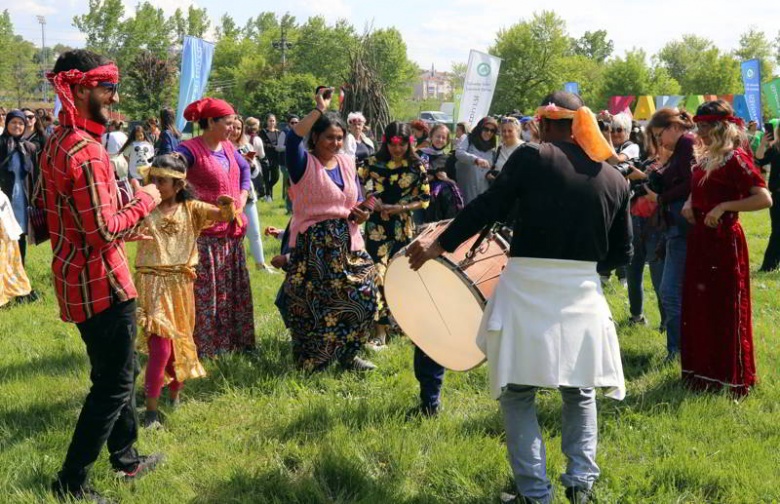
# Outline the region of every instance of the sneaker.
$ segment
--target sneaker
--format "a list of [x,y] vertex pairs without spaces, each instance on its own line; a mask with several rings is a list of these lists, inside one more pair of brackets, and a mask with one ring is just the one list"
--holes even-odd
[[372,371],[378,368],[377,366],[371,362],[367,360],[362,359],[358,357],[354,357],[352,360],[347,363],[342,363],[342,369],[349,371]]
[[578,487],[568,487],[565,491],[565,495],[571,504],[586,504],[594,501],[592,499],[592,494],[591,490]]
[[142,427],[148,429],[157,429],[162,427],[162,424],[159,412],[147,410],[144,414],[142,422]]
[[52,484],[51,489],[56,498],[61,501],[70,501],[74,500],[83,502],[87,502],[97,504],[114,504],[114,502],[106,498],[90,487],[80,487],[75,490],[68,489],[60,480],[55,480]]
[[633,326],[638,325],[645,326],[648,324],[647,320],[644,315],[639,315],[635,316],[631,316],[628,321],[628,326]]
[[438,416],[440,409],[440,405],[436,404],[419,404],[419,405],[411,409],[407,412],[407,418],[423,417],[430,418]]
[[379,340],[378,339],[374,339],[366,343],[366,348],[374,352],[380,352],[386,349],[387,345],[383,343]]
[[120,470],[116,471],[116,475],[124,480],[125,482],[129,482],[137,480],[145,474],[153,470],[162,462],[164,458],[162,454],[157,453],[151,455],[139,457],[139,461],[134,470],[130,471]]

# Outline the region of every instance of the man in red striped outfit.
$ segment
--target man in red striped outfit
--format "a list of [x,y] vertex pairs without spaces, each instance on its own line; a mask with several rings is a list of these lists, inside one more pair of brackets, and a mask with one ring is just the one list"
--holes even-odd
[[137,225],[161,200],[155,185],[141,187],[136,181],[134,200],[120,209],[114,170],[100,140],[108,120],[106,107],[118,102],[118,71],[115,65],[102,56],[84,50],[68,51],[59,57],[49,78],[63,105],[59,127],[47,143],[41,157],[43,195],[53,252],[52,266],[55,289],[63,320],[77,325],[90,359],[92,387],[85,401],[64,463],[53,486],[54,493],[61,498],[69,497],[102,503],[108,502],[87,485],[87,472],[97,458],[104,444],[108,446],[112,466],[124,479],[134,479],[155,466],[161,459],[160,455],[140,456],[133,446],[137,438],[138,422],[135,407],[135,381],[138,371],[135,349],[136,323],[136,293],[131,277],[124,248],[124,240],[132,236]]

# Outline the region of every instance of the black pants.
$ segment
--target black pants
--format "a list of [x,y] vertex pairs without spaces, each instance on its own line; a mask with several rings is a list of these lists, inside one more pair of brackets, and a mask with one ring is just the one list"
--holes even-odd
[[22,264],[24,267],[25,262],[27,247],[26,234],[22,234],[19,238],[18,243]]
[[773,204],[770,210],[771,228],[771,232],[768,244],[765,253],[763,263],[761,267],[761,271],[771,271],[780,267],[780,191],[776,191],[772,194],[773,200]]
[[419,347],[415,346],[414,355],[414,373],[420,385],[420,394],[421,404],[425,407],[439,407],[442,386],[445,372],[445,368],[432,359],[424,352]]
[[58,477],[63,486],[73,489],[83,486],[86,482],[88,470],[98,457],[103,445],[107,444],[112,466],[118,470],[134,470],[140,460],[133,445],[137,439],[138,427],[135,399],[135,380],[139,372],[135,349],[136,325],[136,301],[132,300],[117,304],[82,323],[77,324],[88,353],[91,366],[91,378],[92,385],[81,412],[61,471]]
[[270,164],[263,172],[263,178],[265,185],[265,195],[273,197],[273,187],[278,183],[280,176],[280,169],[278,164]]

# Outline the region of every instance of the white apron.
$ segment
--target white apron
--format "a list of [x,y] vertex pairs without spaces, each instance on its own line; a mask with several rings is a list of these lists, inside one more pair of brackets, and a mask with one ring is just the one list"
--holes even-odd
[[477,343],[487,356],[491,393],[497,399],[506,385],[513,384],[555,388],[561,386],[587,388],[594,387],[607,387],[606,396],[620,400],[625,397],[625,385],[616,330],[608,305],[602,291],[595,263],[591,262],[520,257],[511,258],[484,313]]

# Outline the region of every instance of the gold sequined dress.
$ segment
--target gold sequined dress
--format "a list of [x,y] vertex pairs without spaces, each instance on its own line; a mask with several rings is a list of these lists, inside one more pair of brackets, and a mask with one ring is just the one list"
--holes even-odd
[[[135,283],[138,293],[137,320],[143,334],[138,340],[139,351],[148,352],[147,338],[152,335],[173,340],[174,366],[177,381],[205,376],[205,371],[199,361],[196,346],[193,339],[195,320],[194,290],[195,270],[198,260],[197,238],[202,230],[212,225],[208,214],[217,207],[198,201],[180,203],[173,213],[165,215],[157,208],[145,219],[141,229],[143,233],[152,236],[153,240],[138,241]],[[175,377],[166,376],[166,382]]]
[[30,294],[31,286],[22,264],[18,240],[21,235],[22,231],[13,214],[10,201],[4,193],[0,190],[0,307],[6,304],[13,298]]

